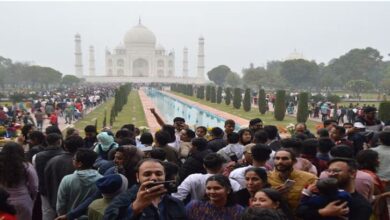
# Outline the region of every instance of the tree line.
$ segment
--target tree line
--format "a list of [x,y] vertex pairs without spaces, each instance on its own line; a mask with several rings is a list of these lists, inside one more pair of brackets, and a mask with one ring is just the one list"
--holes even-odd
[[[171,84],[171,91],[179,93],[189,96],[195,96],[199,99],[208,101],[212,103],[222,104],[223,98],[225,101],[225,105],[230,107],[231,103],[233,108],[238,109],[242,107],[245,112],[251,111],[252,103],[251,88],[242,89],[238,87],[233,88],[229,87],[222,88],[221,86],[211,85],[206,85],[194,86],[191,84]],[[286,104],[288,98],[286,94],[286,90],[277,90],[274,105],[274,118],[278,121],[283,121],[285,117],[287,105]],[[307,92],[300,92],[298,96],[297,122],[306,122],[309,116],[309,98],[310,94]],[[268,110],[268,104],[266,98],[265,89],[259,88],[257,95],[257,105],[259,113],[263,116]],[[385,121],[390,120],[390,101],[385,101],[380,103],[379,108],[379,119]],[[330,99],[334,99],[334,101],[339,102],[339,97],[327,97]],[[242,96],[243,92],[245,96]]]
[[10,59],[6,58],[0,56],[0,87],[4,89],[4,88],[8,87],[13,88],[47,88],[51,85],[60,85],[71,86],[79,83],[82,80],[73,75],[65,75],[58,71],[52,68],[43,66],[35,65],[31,65],[28,63],[18,62],[14,62]]
[[370,47],[362,49],[353,49],[341,56],[333,59],[326,64],[302,59],[298,59],[282,61],[271,61],[266,64],[266,67],[256,67],[252,64],[247,68],[243,68],[241,75],[232,71],[227,65],[221,65],[214,68],[207,73],[210,80],[219,86],[226,86],[257,89],[260,85],[266,88],[279,89],[294,89],[319,92],[323,91],[327,92],[336,89],[349,90],[357,97],[363,92],[375,89],[377,92],[390,93],[390,61],[383,61],[383,57],[378,50]]

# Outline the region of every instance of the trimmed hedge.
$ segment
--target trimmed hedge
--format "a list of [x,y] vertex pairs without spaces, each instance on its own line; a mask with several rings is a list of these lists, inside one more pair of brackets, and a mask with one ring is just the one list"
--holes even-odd
[[259,89],[258,98],[258,107],[259,111],[262,115],[266,113],[267,109],[267,105],[266,98],[265,90],[263,89]]
[[390,121],[390,101],[384,101],[379,104],[379,109],[378,118],[382,121],[387,122],[385,121]]
[[215,86],[211,86],[210,93],[210,99],[211,103],[216,103],[216,90]]
[[234,89],[233,102],[233,107],[237,109],[240,109],[242,101],[242,95],[241,90],[240,88],[236,88]]
[[244,111],[249,112],[251,109],[251,96],[250,92],[251,93],[250,89],[246,89],[245,92],[243,102],[243,107]]
[[277,121],[283,121],[285,116],[286,108],[285,104],[286,98],[286,94],[285,90],[278,90],[276,93],[275,108],[274,112],[274,116]]
[[297,118],[297,122],[300,123],[300,122],[304,123],[307,121],[309,113],[308,104],[308,93],[304,92],[303,92],[299,94],[298,99],[298,103]]
[[222,101],[222,87],[219,86],[217,90],[217,97],[216,101],[219,105]]
[[228,86],[225,90],[225,103],[226,105],[230,105],[232,97],[231,88],[229,87]]
[[211,86],[209,85],[207,85],[206,88],[206,101],[210,101],[210,91],[211,93],[210,89],[211,91]]

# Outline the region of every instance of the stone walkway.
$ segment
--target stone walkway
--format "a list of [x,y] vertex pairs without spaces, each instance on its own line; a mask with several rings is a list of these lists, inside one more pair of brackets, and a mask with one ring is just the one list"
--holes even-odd
[[145,115],[146,121],[151,133],[154,133],[160,129],[161,127],[157,121],[155,117],[151,112],[150,109],[153,108],[154,108],[157,114],[159,114],[163,121],[165,121],[163,117],[163,116],[159,110],[155,108],[155,106],[153,102],[145,93],[143,89],[139,89],[138,92],[143,108]]

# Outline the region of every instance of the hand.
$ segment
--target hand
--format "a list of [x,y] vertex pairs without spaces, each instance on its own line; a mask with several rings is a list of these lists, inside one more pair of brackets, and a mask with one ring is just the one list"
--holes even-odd
[[286,193],[290,190],[291,186],[289,187],[284,184],[282,185],[281,185],[275,188],[278,192],[282,194]]
[[319,210],[318,209],[319,214],[323,217],[340,217],[348,214],[349,213],[349,209],[347,205],[347,202],[344,202],[340,204],[341,201],[340,200],[336,200],[336,201],[331,202],[325,207]]
[[138,214],[142,212],[144,208],[148,207],[152,202],[155,199],[163,194],[167,192],[167,190],[164,186],[163,184],[158,185],[151,187],[147,186],[155,181],[147,181],[143,183],[142,183],[138,191],[136,199],[132,204],[131,208],[133,209],[134,214]]
[[58,217],[54,219],[56,220],[67,220],[67,219],[66,215],[61,215],[63,216],[58,216]]

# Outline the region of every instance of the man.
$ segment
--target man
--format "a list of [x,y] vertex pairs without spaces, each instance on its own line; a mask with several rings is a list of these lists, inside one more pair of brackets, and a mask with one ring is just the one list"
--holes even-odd
[[352,142],[353,150],[354,148],[355,156],[359,151],[363,150],[366,141],[366,137],[362,134],[364,134],[365,127],[362,123],[358,122],[353,124],[351,123],[344,123],[343,126],[345,128],[346,132],[347,139]]
[[337,121],[336,121],[332,119],[328,119],[324,121],[323,122],[323,127],[329,131],[330,131],[331,128],[338,125]]
[[317,177],[314,175],[307,172],[302,171],[294,169],[294,165],[297,161],[294,151],[290,149],[283,149],[283,148],[275,153],[274,160],[275,169],[268,174],[268,181],[272,188],[274,188],[280,192],[287,201],[291,209],[294,210],[298,205],[300,200],[301,192],[307,185],[312,184],[316,181]]
[[272,152],[269,148],[269,147],[264,144],[257,143],[256,145],[251,148],[252,160],[252,165],[235,169],[230,173],[229,178],[234,180],[238,182],[241,186],[242,188],[246,188],[245,181],[245,172],[248,168],[253,167],[263,168],[263,169],[267,170],[265,166],[267,161],[269,160],[271,152]]
[[364,125],[365,125],[367,131],[379,132],[380,131],[383,129],[383,125],[381,121],[376,118],[376,113],[377,109],[374,107],[365,107],[363,110],[363,115],[358,117],[357,118],[356,122],[360,122]]
[[179,165],[180,164],[179,160],[178,153],[174,148],[168,145],[170,137],[169,133],[168,133],[165,131],[160,130],[155,133],[155,147],[164,151],[166,155],[166,159],[170,162],[172,162]]
[[38,130],[41,131],[42,131],[44,118],[45,115],[39,107],[34,114],[37,125]]
[[352,142],[347,139],[346,135],[346,131],[344,127],[340,126],[337,125],[337,126],[332,127],[329,132],[330,137],[335,144],[336,145],[346,145],[351,147],[352,149]]
[[371,214],[372,210],[370,203],[360,194],[356,191],[355,186],[355,180],[357,168],[357,164],[354,160],[346,158],[333,158],[329,163],[329,167],[327,171],[326,171],[329,175],[329,177],[337,179],[339,189],[345,190],[346,192],[350,193],[351,197],[349,203],[345,202],[340,203],[340,201],[334,201],[330,203],[325,207],[321,209],[317,210],[309,209],[305,207],[300,206],[297,211],[298,215],[307,219],[311,219],[332,218],[341,217],[347,214],[348,219],[359,220],[366,220],[370,219]]
[[[202,174],[198,173],[189,175],[179,186],[177,192],[172,194],[172,196],[182,201],[184,201],[190,194],[191,200],[202,200],[204,197],[206,189],[206,180],[211,176],[217,174],[222,174],[224,159],[216,153],[209,153],[204,159],[203,165],[207,172],[207,174]],[[233,191],[237,191],[241,189],[241,185],[232,179],[229,180],[232,186]]]
[[267,145],[274,151],[276,151],[280,149],[281,147],[281,143],[279,139],[280,139],[278,134],[278,130],[276,126],[272,125],[266,125],[265,127],[264,125],[264,130],[267,134]]
[[42,214],[43,220],[53,220],[56,214],[55,211],[51,206],[48,198],[46,192],[46,185],[45,178],[46,180],[46,175],[44,171],[46,165],[49,161],[52,158],[65,152],[61,149],[62,139],[61,134],[53,133],[48,134],[46,139],[48,146],[42,151],[38,153],[34,156],[32,160],[37,172],[39,180],[39,191],[41,195],[42,205]]
[[251,119],[249,123],[249,128],[252,132],[254,134],[259,130],[263,128],[263,123],[261,119],[259,118],[254,118],[256,119]]
[[371,149],[379,153],[379,160],[380,161],[377,174],[381,179],[386,181],[390,181],[390,132],[388,131],[381,131],[383,132],[379,133],[379,138],[381,145]]
[[85,147],[89,149],[93,149],[94,144],[97,142],[97,132],[98,134],[96,127],[93,125],[88,125],[84,128],[85,136],[84,141],[85,143]]
[[179,200],[167,194],[167,190],[163,184],[151,185],[157,182],[165,181],[165,170],[161,161],[150,159],[146,159],[139,162],[136,174],[138,184],[135,185],[124,193],[121,194],[114,198],[111,203],[106,209],[104,217],[105,220],[118,219],[138,219],[142,220],[147,219],[182,220],[186,219],[185,209],[183,203]]
[[227,140],[227,135],[232,134],[230,133],[234,132],[235,128],[235,121],[231,119],[229,119],[225,121],[224,128],[224,134],[223,138],[226,142]]
[[227,143],[223,138],[224,133],[222,129],[218,127],[214,127],[210,132],[211,138],[212,139],[208,142],[207,147],[214,152],[216,152],[218,151],[227,145]]
[[74,172],[75,168],[73,165],[73,161],[74,155],[78,149],[84,147],[84,143],[83,139],[79,136],[71,136],[64,141],[64,147],[66,151],[65,153],[56,156],[50,159],[45,167],[45,174],[46,194],[52,208],[55,210],[56,206],[57,198],[57,194],[59,186],[63,177]]
[[98,172],[99,171],[93,169],[93,165],[98,157],[97,153],[89,149],[78,149],[74,156],[73,163],[74,168],[75,167],[76,171],[72,174],[67,175],[62,179],[58,189],[58,192],[56,205],[56,209],[59,216],[64,215],[74,209],[83,202],[83,201],[97,192],[96,181],[102,177]]
[[180,130],[180,139],[179,156],[180,158],[185,160],[187,158],[190,151],[192,147],[191,142],[192,139],[195,138],[195,132],[192,130],[188,128],[187,128]]
[[306,124],[304,123],[297,123],[295,126],[295,135],[299,134],[303,134],[307,136],[307,138],[315,138],[315,135],[310,132],[307,128]]
[[206,173],[206,171],[203,166],[203,158],[208,154],[212,152],[212,151],[207,148],[207,141],[203,138],[195,138],[191,140],[192,146],[192,147],[188,157],[184,163],[179,171],[179,182],[183,181],[185,178],[191,174],[196,173]]

